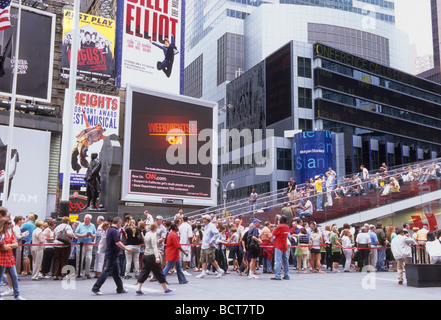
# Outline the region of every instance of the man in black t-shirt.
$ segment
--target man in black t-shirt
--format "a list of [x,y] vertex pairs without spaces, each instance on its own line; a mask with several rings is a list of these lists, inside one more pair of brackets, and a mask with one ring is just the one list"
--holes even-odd
[[105,254],[105,269],[95,283],[91,291],[97,295],[102,295],[100,289],[105,282],[108,276],[112,276],[114,280],[117,287],[117,293],[127,293],[128,291],[123,287],[123,283],[119,274],[119,256],[121,248],[122,249],[132,253],[132,250],[126,247],[121,241],[120,232],[122,224],[122,219],[119,217],[115,217],[112,222],[112,224],[107,231],[106,239],[107,243]]

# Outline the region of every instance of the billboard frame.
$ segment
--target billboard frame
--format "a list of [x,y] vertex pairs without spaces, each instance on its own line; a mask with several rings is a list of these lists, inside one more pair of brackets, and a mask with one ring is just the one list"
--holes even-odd
[[[41,98],[18,94],[15,95],[17,99],[30,100],[37,102],[47,103],[51,102],[52,89],[53,79],[54,62],[55,38],[56,18],[56,14],[40,10],[30,7],[26,6],[22,6],[22,10],[28,11],[33,13],[47,16],[51,18],[51,37],[50,46],[49,61],[48,80],[47,87],[46,98]],[[3,96],[11,98],[13,94],[11,93],[0,91],[0,96]],[[15,3],[11,3],[11,8],[13,7],[17,10],[19,10],[19,5]]]
[[[151,203],[160,204],[179,203],[186,206],[204,206],[207,207],[217,205],[217,189],[216,185],[218,158],[218,137],[217,128],[218,122],[217,103],[181,95],[158,91],[127,84],[126,90],[124,122],[123,162],[122,168],[121,187],[121,200],[125,201]],[[129,182],[131,151],[132,127],[131,123],[133,114],[132,113],[133,92],[149,95],[160,98],[182,102],[212,109],[212,124],[211,169],[211,188],[209,198],[205,199],[189,196],[166,194],[161,195],[153,194],[137,194],[129,193]]]

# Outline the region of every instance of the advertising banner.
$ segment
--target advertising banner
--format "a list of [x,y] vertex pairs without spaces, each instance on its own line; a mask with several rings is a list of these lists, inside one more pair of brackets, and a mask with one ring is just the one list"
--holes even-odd
[[183,38],[184,32],[180,29],[184,27],[183,21],[183,0],[159,0],[155,1],[133,0],[117,0],[117,7],[117,45],[116,82],[117,86],[124,87],[129,84],[153,90],[160,90],[179,95],[180,90],[183,56]]
[[[78,74],[83,74],[87,76],[99,78],[111,78],[114,74],[114,58],[115,36],[116,25],[114,20],[82,13],[80,13],[79,22],[79,28],[78,69]],[[64,10],[63,27],[62,54],[62,76],[67,77],[69,76],[73,21],[73,11],[69,10]]]
[[75,104],[72,115],[63,115],[64,121],[73,121],[73,130],[71,138],[74,142],[74,146],[72,150],[62,150],[61,155],[60,164],[68,160],[71,164],[71,185],[85,186],[84,176],[89,165],[90,157],[92,153],[100,153],[103,143],[103,139],[112,134],[119,135],[120,97],[106,95],[90,92],[76,91],[75,100]]
[[[18,68],[17,73],[17,88],[16,93],[18,98],[42,102],[50,102],[51,100],[55,30],[55,15],[50,13],[22,6],[22,11],[20,35]],[[0,95],[9,97],[12,95],[13,73],[15,58],[15,49],[17,41],[18,9],[16,4],[12,4],[10,13],[11,27],[0,32]]]
[[[9,189],[7,201],[7,207],[13,216],[23,215],[24,216],[32,212],[38,215],[40,220],[44,220],[46,216],[47,200],[47,190],[49,170],[49,160],[50,138],[51,134],[49,132],[19,128],[14,128],[9,171]],[[0,192],[4,192],[3,188],[6,165],[6,159],[8,134],[9,128],[6,126],[0,126]]]
[[213,180],[215,176],[217,167],[212,160],[217,158],[217,140],[213,136],[214,114],[213,110],[214,104],[186,97],[173,96],[129,86],[127,90],[124,141],[124,153],[122,187],[122,200],[161,203],[169,203],[171,199],[179,199],[180,203],[194,205],[214,205],[216,200],[213,196]]
[[303,183],[311,178],[313,178],[317,175],[324,175],[331,166],[335,171],[335,133],[324,131],[306,131],[296,134],[294,137],[294,157],[295,179],[298,183]]

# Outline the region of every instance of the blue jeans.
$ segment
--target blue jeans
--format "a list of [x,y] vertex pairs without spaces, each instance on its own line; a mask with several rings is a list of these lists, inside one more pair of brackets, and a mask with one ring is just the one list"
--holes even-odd
[[262,259],[263,271],[268,273],[272,273],[272,261],[265,256],[262,256]]
[[181,260],[177,260],[179,261],[168,261],[163,271],[164,276],[167,277],[169,271],[176,265],[176,269],[179,283],[182,284],[186,283],[188,282],[183,272]]
[[289,278],[289,267],[288,254],[287,256],[288,251],[282,251],[276,248],[274,249],[275,253],[275,278],[281,279],[281,267],[283,263],[284,274],[284,278]]
[[101,287],[105,282],[108,277],[108,276],[112,276],[115,283],[117,287],[117,292],[119,293],[123,291],[124,290],[123,283],[120,276],[119,262],[119,258],[110,258],[110,259],[106,257],[105,262],[105,269],[97,280],[92,289],[92,291],[99,291]]
[[0,279],[2,279],[6,271],[10,276],[14,293],[14,298],[18,298],[19,296],[18,277],[16,271],[16,267],[14,266],[10,267],[6,267],[0,266]]
[[381,271],[385,270],[386,251],[386,250],[387,249],[377,249],[378,254],[377,255],[377,266],[376,264],[377,270],[381,270]]
[[317,195],[317,199],[316,206],[317,210],[322,210],[323,197],[323,193],[318,193]]

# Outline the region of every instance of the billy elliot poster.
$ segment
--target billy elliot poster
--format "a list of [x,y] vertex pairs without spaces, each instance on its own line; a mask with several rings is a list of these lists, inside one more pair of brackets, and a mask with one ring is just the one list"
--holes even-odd
[[92,153],[100,153],[103,144],[103,140],[108,136],[114,134],[119,135],[120,98],[116,96],[105,95],[91,92],[76,91],[73,113],[69,115],[63,115],[64,121],[72,121],[73,125],[72,134],[73,146],[73,150],[62,150],[60,162],[69,161],[71,164],[71,185],[85,186],[84,177],[90,162]]
[[[114,61],[115,31],[116,25],[114,20],[82,13],[80,13],[79,22],[79,33],[78,64],[77,62],[78,73],[97,78],[111,78],[114,74]],[[62,52],[62,75],[68,78],[70,66],[70,55],[72,43],[73,11],[64,10],[63,29]]]
[[124,88],[128,84],[134,85],[152,90],[164,91],[168,93],[176,94],[180,93],[181,74],[183,58],[183,33],[182,13],[184,0],[117,0],[117,38],[116,61],[116,85]]

